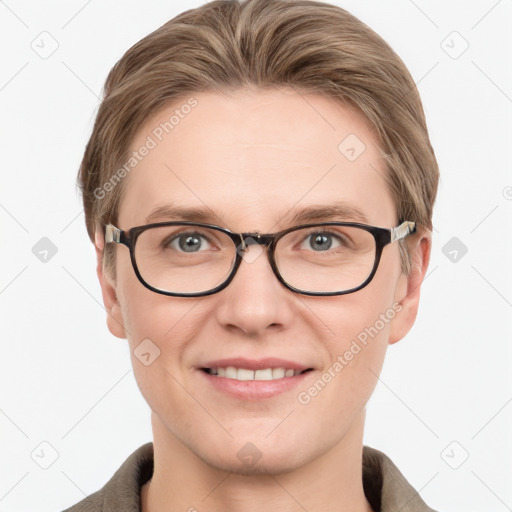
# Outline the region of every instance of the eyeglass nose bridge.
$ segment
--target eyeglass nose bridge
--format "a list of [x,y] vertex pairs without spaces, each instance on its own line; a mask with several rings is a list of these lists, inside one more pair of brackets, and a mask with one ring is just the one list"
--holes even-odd
[[250,245],[265,246],[267,249],[267,253],[268,261],[273,272],[277,279],[286,286],[288,286],[281,277],[276,265],[274,258],[274,252],[276,240],[279,236],[275,234],[262,234],[258,232],[251,232],[247,233],[239,233],[235,235],[238,239],[236,242],[234,237],[231,238],[235,242],[236,248],[236,260],[230,276],[228,280],[224,285],[225,288],[233,279],[238,271],[243,260],[247,263],[251,263],[256,260],[261,253],[257,253],[247,259],[246,251]]
[[249,233],[240,233],[240,243],[236,249],[244,253],[250,245],[257,245],[269,247],[274,240],[275,235],[270,235],[262,234],[258,232],[253,232]]

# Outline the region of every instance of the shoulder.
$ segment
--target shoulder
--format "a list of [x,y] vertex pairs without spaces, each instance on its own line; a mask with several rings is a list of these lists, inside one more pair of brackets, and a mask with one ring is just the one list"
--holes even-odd
[[422,499],[417,491],[412,487],[398,468],[386,454],[374,448],[367,446],[363,446],[363,487],[368,500],[374,510],[382,512],[389,512],[399,510],[402,512],[435,512]]
[[141,487],[151,478],[153,471],[153,443],[150,442],[143,445],[132,453],[110,479],[101,489],[62,512],[104,512],[118,510],[123,510],[123,512],[140,512],[140,497]]

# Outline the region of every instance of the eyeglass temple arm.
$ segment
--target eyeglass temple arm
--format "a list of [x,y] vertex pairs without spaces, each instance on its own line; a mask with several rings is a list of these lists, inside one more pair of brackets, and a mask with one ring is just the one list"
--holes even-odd
[[391,243],[404,238],[408,235],[415,232],[416,228],[415,222],[410,221],[406,221],[396,227],[391,229],[390,233],[391,235]]
[[117,228],[111,224],[107,224],[105,230],[105,243],[115,242],[120,244],[120,240],[121,230]]

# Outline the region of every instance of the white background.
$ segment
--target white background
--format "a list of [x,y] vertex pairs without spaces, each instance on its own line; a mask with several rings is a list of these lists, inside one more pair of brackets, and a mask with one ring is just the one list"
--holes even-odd
[[[151,438],[149,411],[134,381],[126,342],[111,336],[106,327],[93,250],[86,233],[80,198],[75,188],[76,172],[92,126],[104,80],[111,67],[132,44],[183,10],[203,5],[203,1],[28,1],[0,0],[0,42],[3,50],[0,79],[1,153],[0,221],[2,240],[0,283],[1,366],[0,379],[0,511],[59,511],[102,487],[131,452]],[[512,389],[510,340],[512,332],[512,165],[511,142],[512,84],[512,1],[340,0],[335,3],[354,13],[385,38],[405,61],[420,89],[442,176],[434,219],[434,243],[430,272],[424,284],[419,318],[408,338],[391,347],[377,390],[369,403],[365,443],[386,452],[431,507],[443,511],[503,511],[512,509]],[[31,251],[42,237],[50,238],[58,252],[44,264]],[[468,248],[467,254],[452,263],[441,249],[454,236]],[[44,36],[46,49],[58,44],[56,51],[44,60],[32,49]],[[46,470],[39,466],[52,461],[53,449],[59,456]]]

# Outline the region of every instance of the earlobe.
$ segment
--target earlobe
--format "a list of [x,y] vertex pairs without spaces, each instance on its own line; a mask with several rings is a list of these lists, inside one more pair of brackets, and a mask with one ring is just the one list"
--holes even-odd
[[409,275],[402,274],[396,289],[395,302],[401,306],[401,309],[391,323],[389,340],[389,344],[395,343],[403,338],[411,329],[416,319],[419,303],[421,286],[425,277],[429,262],[431,250],[431,231],[424,229],[415,236],[413,243],[409,246],[409,250],[411,257],[411,270]]
[[125,339],[126,335],[122,313],[118,300],[114,282],[106,275],[103,266],[103,258],[104,238],[101,230],[95,230],[95,246],[97,261],[97,274],[102,292],[103,301],[107,315],[107,325],[111,333],[118,338]]

